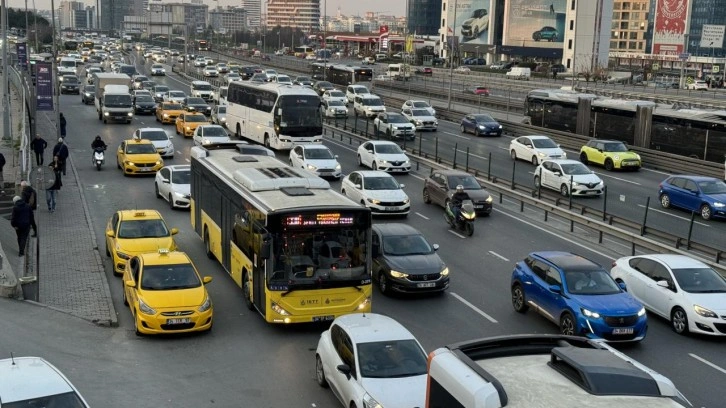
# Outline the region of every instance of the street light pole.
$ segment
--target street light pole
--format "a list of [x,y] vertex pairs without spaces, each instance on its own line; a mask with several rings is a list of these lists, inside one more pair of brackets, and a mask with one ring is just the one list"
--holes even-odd
[[327,0],[324,0],[324,4],[323,27],[323,57],[324,67],[323,76],[323,80],[327,79],[326,71],[327,69],[327,57],[326,59],[327,51]]
[[[52,75],[55,75],[57,80],[57,46],[56,31],[55,8],[55,1],[51,0],[51,10],[52,40]],[[59,87],[55,85],[57,82],[53,80],[53,102],[56,124],[56,132],[55,139],[60,138],[60,120],[59,91]]]
[[8,78],[8,73],[7,32],[7,7],[6,0],[1,0],[1,25],[2,37],[0,37],[2,41],[2,70],[3,92],[2,96],[3,114],[3,133],[2,140],[11,140],[10,118],[10,114],[9,110],[10,102]]
[[[684,89],[685,85],[684,71],[687,60],[688,59],[685,60],[681,59],[680,79],[679,80],[679,89]],[[684,47],[682,55],[687,53],[688,45],[688,40],[689,34],[684,34]]]
[[[454,16],[453,21],[449,21],[452,25],[453,29],[452,30],[453,38],[451,38],[451,41],[447,38],[447,42],[450,42],[449,53],[449,63],[450,67],[449,74],[449,84],[447,102],[447,109],[450,110],[451,108],[452,96],[453,74],[453,51],[455,46],[456,32],[455,33],[456,25],[456,16],[457,12],[458,0],[454,0]],[[448,29],[447,30],[447,36],[448,38]]]

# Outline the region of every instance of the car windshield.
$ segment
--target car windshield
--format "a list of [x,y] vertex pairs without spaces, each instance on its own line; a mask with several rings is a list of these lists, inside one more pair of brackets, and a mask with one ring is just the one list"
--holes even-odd
[[332,153],[326,148],[309,148],[304,150],[304,155],[306,159],[333,159],[334,157]]
[[329,96],[332,97],[336,97],[338,98],[345,97],[345,95],[343,92],[339,91],[329,91]]
[[137,76],[134,80],[134,82],[143,82],[148,80],[148,78],[144,76]]
[[75,391],[69,391],[69,392],[47,396],[35,397],[21,401],[7,402],[3,402],[2,408],[18,408],[41,407],[51,407],[74,408],[85,408],[86,406],[81,400]]
[[539,138],[535,139],[531,139],[532,143],[533,144],[535,148],[543,148],[541,149],[550,148],[557,148],[558,146],[555,142],[548,138]]
[[136,101],[137,103],[141,102],[146,103],[153,103],[154,101],[152,97],[147,95],[140,95],[136,97]]
[[398,154],[402,153],[402,151],[398,145],[394,144],[381,144],[379,145],[375,145],[375,152],[381,154]]
[[193,86],[193,88],[196,90],[212,90],[212,86],[208,84],[198,84]]
[[331,83],[325,81],[321,81],[316,84],[318,88],[328,89],[333,87]]
[[414,109],[410,112],[412,112],[412,116],[431,116],[429,112],[427,110],[423,109]]
[[461,185],[463,186],[465,190],[478,190],[483,189],[476,179],[476,178],[470,175],[454,175],[448,177],[448,184],[450,187],[450,189],[454,189],[456,186]]
[[152,65],[152,69],[158,69],[163,68],[163,66],[159,64],[154,64],[156,65]]
[[593,172],[587,168],[583,163],[570,163],[562,164],[561,166],[564,174],[569,175],[583,175],[590,174]]
[[127,143],[126,152],[128,154],[152,154],[157,152],[153,144],[145,143],[138,143],[130,142]]
[[424,375],[427,373],[427,363],[426,356],[415,340],[410,339],[406,340],[399,340],[363,343],[357,344],[357,355],[360,372],[362,377],[371,378],[399,378]]
[[625,144],[621,143],[605,143],[604,147],[604,151],[609,152],[627,152],[628,150],[627,146]]
[[719,274],[710,268],[685,268],[681,269],[673,269],[673,273],[678,284],[682,290],[691,293],[726,293],[726,280]]
[[196,272],[191,264],[173,264],[169,265],[149,265],[144,267],[141,277],[140,288],[144,290],[170,290],[196,288],[201,286],[201,282]]
[[176,170],[171,173],[171,184],[190,184],[191,176],[191,170]]
[[426,102],[424,101],[414,101],[412,104],[414,108],[427,108],[431,106]]
[[166,133],[162,130],[152,130],[150,131],[145,131],[140,134],[141,138],[144,139],[152,141],[157,141],[168,140],[169,138]]
[[343,102],[339,100],[329,100],[328,102],[328,106],[345,106]]
[[163,107],[164,110],[182,110],[182,108],[181,104],[175,103],[171,103],[167,104],[164,104]]
[[228,137],[228,135],[225,130],[221,127],[215,126],[205,126],[201,131],[205,138],[206,137]]
[[362,100],[362,105],[367,106],[383,106],[383,104],[379,98],[365,98],[363,99]]
[[620,293],[621,289],[618,285],[606,271],[602,270],[589,270],[585,271],[569,271],[565,272],[565,280],[569,293],[583,295],[604,295]]
[[217,106],[217,113],[220,114],[226,114],[226,106]]
[[107,93],[104,97],[104,105],[108,107],[124,107],[131,106],[131,95],[127,94],[121,95],[108,95]]
[[143,88],[153,88],[155,86],[155,82],[151,81],[143,81],[142,84]]
[[89,85],[84,88],[85,92],[87,92],[91,93],[95,92],[95,86]]
[[298,76],[297,78],[296,76],[296,81],[301,82],[303,81],[308,82],[310,81],[310,78],[308,77],[302,76]]
[[158,86],[153,90],[157,93],[160,93],[167,92],[169,88],[165,86]]
[[292,82],[290,78],[286,76],[280,75],[279,74],[276,78],[278,83],[283,82],[289,83]]
[[187,100],[187,104],[206,104],[206,102],[201,98],[193,97],[195,98],[188,98]]
[[[122,221],[119,227],[118,238],[123,239],[150,238],[156,238],[169,237],[170,233],[162,219],[146,219],[144,220],[134,220]],[[145,146],[149,146],[153,149],[153,145],[143,145]]]
[[698,185],[701,190],[703,194],[726,194],[726,182],[715,180],[704,181],[698,182]]
[[180,91],[170,91],[169,94],[170,97],[185,97],[185,96],[184,92]]
[[393,177],[389,176],[390,177],[366,177],[364,180],[364,190],[397,190],[401,188],[398,183]]
[[484,114],[477,114],[479,115],[474,115],[474,118],[477,123],[485,123],[496,122],[491,116]]
[[204,122],[208,122],[206,116],[202,115],[186,115],[185,118],[185,122],[199,123]]
[[401,115],[394,115],[390,114],[392,115],[388,115],[388,122],[391,123],[409,123],[408,119]]
[[383,239],[384,253],[388,255],[398,256],[417,255],[425,255],[433,253],[433,249],[422,235],[402,235],[400,236],[385,236]]

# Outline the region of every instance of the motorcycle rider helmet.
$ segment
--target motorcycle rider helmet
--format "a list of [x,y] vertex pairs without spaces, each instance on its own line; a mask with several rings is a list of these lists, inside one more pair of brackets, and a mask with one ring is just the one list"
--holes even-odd
[[463,185],[457,185],[456,188],[456,192],[459,193],[464,192],[464,188]]
[[97,140],[101,140],[101,139],[100,135],[97,135],[95,139]]

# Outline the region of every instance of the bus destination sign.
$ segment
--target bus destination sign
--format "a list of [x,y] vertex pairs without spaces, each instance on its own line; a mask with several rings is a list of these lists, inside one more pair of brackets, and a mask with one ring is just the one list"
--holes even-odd
[[350,225],[354,225],[354,218],[351,214],[329,213],[313,213],[311,214],[306,214],[288,215],[283,218],[283,225],[289,227],[304,227],[327,226]]

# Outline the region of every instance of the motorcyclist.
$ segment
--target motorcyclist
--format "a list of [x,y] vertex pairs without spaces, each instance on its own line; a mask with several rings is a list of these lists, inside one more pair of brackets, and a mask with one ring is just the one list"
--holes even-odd
[[100,135],[97,135],[91,145],[92,149],[92,158],[94,158],[94,154],[96,150],[97,149],[101,149],[105,151],[107,147],[106,143],[101,139]]
[[455,193],[452,196],[450,201],[452,210],[455,216],[455,220],[458,220],[460,218],[461,208],[463,201],[472,199],[464,189],[463,185],[457,185]]

